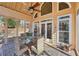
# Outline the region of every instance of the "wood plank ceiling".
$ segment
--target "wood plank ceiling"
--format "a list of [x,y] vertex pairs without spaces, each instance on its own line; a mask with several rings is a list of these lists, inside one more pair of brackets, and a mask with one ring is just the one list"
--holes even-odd
[[[31,15],[27,9],[25,9],[29,7],[31,3],[29,2],[23,2],[25,3],[21,2],[0,2],[0,6],[2,6],[10,9],[15,10],[24,14],[28,15],[32,16]],[[32,3],[33,3],[33,2],[32,1]]]

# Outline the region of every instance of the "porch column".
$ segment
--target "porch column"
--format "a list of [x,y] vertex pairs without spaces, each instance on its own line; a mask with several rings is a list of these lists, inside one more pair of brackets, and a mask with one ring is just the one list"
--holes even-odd
[[72,28],[71,32],[72,30],[71,37],[72,42],[71,45],[72,45],[71,49],[75,49],[76,47],[76,42],[77,44],[76,37],[76,4],[75,3],[71,3],[73,4],[72,7],[74,8],[71,8],[71,12],[72,16],[71,21],[72,19]]
[[53,28],[52,39],[52,45],[55,46],[56,46],[57,42],[57,6],[56,8],[57,4],[56,2],[54,3],[52,3],[52,9],[53,21],[53,26],[54,24]]
[[26,22],[24,22],[24,33],[26,33]]
[[19,25],[19,21],[16,21],[16,36],[15,43],[16,53],[18,56],[20,51],[19,50],[19,42],[18,31]]
[[8,39],[8,31],[7,20],[8,18],[5,17],[4,19],[5,23],[4,24],[5,30],[4,39],[4,43],[7,44],[7,39],[8,41],[7,37]]

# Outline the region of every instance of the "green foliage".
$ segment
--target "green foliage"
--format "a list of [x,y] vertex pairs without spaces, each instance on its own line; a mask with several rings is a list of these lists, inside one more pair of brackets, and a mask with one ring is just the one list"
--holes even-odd
[[2,24],[4,21],[4,19],[1,15],[0,17],[0,23]]
[[8,28],[15,28],[16,22],[12,19],[8,19]]

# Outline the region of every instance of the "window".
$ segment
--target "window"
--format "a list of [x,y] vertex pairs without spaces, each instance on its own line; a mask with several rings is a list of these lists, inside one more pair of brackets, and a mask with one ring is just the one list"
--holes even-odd
[[46,2],[42,5],[41,10],[41,15],[45,15],[51,13],[52,11],[52,2]]
[[37,37],[39,34],[39,22],[35,22],[37,23],[34,23],[34,37]]
[[24,27],[25,21],[24,20],[20,20],[20,23],[21,27]]
[[60,17],[59,20],[59,42],[63,42],[64,43],[69,44],[69,28],[70,30],[69,25],[69,16],[64,16],[66,17]]
[[59,10],[61,10],[69,8],[69,5],[67,3],[63,2],[59,2]]

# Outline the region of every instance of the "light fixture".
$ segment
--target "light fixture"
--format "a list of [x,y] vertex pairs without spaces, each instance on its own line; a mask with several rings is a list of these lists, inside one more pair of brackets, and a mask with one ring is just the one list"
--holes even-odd
[[33,9],[30,9],[30,12],[33,16]]

